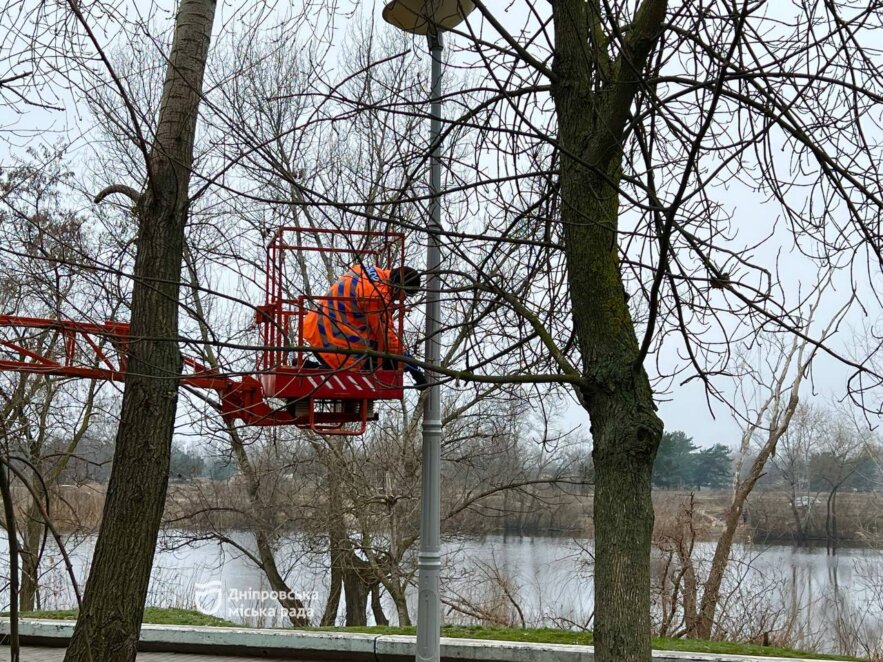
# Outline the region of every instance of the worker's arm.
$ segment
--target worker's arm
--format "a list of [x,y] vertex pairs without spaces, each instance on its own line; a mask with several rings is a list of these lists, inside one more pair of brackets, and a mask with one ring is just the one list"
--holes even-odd
[[370,331],[380,353],[403,354],[403,346],[395,327],[395,317],[393,313],[395,306],[384,297],[378,295],[372,297],[362,305]]
[[407,363],[404,365],[404,369],[411,377],[417,390],[422,390],[428,386],[428,380],[424,372],[416,366]]
[[[395,326],[395,317],[392,313],[392,307],[382,297],[378,297],[371,304],[372,312],[366,315],[370,329],[377,344],[377,351],[408,356],[398,335]],[[417,389],[422,390],[428,386],[428,381],[423,371],[416,366],[404,362],[404,371],[410,375]]]

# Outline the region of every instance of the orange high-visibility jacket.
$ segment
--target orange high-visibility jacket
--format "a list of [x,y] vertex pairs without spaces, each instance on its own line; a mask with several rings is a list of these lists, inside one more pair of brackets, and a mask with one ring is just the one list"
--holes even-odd
[[[351,350],[367,349],[395,354],[402,354],[402,344],[395,327],[397,317],[393,314],[401,302],[394,300],[393,290],[390,286],[390,270],[367,265],[363,266],[355,265],[332,285],[325,298],[319,298],[314,310],[308,312],[303,319],[303,340],[313,348],[330,347]],[[320,358],[331,368],[356,368],[365,358],[357,354],[319,353]]]

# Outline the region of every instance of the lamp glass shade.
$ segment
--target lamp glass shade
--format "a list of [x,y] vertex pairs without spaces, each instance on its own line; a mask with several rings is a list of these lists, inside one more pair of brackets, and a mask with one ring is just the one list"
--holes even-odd
[[426,34],[434,30],[441,31],[450,29],[461,23],[474,8],[473,0],[391,0],[384,8],[382,14],[384,20],[394,26],[406,32],[417,34]]

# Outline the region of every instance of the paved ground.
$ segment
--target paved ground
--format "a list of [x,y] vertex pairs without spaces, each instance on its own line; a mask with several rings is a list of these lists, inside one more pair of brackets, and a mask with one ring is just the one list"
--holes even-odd
[[[215,661],[224,662],[269,662],[291,662],[276,659],[264,658],[220,657],[209,655],[203,655],[168,653],[139,653],[136,658],[140,662],[211,662]],[[42,648],[22,647],[21,652],[21,662],[62,662],[64,654],[64,649],[58,648]],[[0,660],[8,659],[8,646],[0,646]]]

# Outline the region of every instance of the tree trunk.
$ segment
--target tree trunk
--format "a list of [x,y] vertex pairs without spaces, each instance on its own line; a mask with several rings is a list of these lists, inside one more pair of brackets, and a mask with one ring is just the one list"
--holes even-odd
[[345,522],[343,518],[343,498],[340,491],[340,482],[336,465],[333,454],[320,446],[316,446],[317,453],[326,471],[326,483],[328,491],[328,509],[327,513],[329,556],[330,562],[330,580],[329,595],[322,619],[321,624],[329,626],[335,625],[341,596],[345,588],[344,584],[349,546]]
[[792,493],[789,499],[789,503],[793,519],[795,524],[796,542],[798,547],[803,547],[806,543],[805,523],[796,504],[797,502],[797,496],[795,488],[792,485]]
[[371,606],[375,621],[376,626],[386,626],[390,624],[383,610],[381,599],[381,594],[380,585],[379,583],[372,586],[370,590],[371,598]]
[[126,378],[112,471],[109,481],[102,522],[75,632],[65,657],[65,662],[133,662],[135,656],[157,537],[164,506],[182,360],[178,344],[178,302],[194,138],[203,79],[215,10],[215,0],[181,0],[159,112],[156,136],[150,153],[148,185],[137,206],[138,228]]
[[16,525],[16,516],[10,481],[10,471],[8,462],[4,462],[0,467],[0,497],[2,497],[3,513],[3,523],[7,537],[9,560],[8,568],[9,604],[9,632],[8,639],[10,650],[10,658],[12,662],[19,662],[20,656],[19,621],[20,613],[18,601],[19,589],[19,564],[20,556],[18,536]]
[[836,506],[837,496],[836,490],[833,494],[832,505],[832,531],[833,533],[831,545],[831,554],[836,556],[837,551],[839,535],[838,531]]
[[346,611],[345,622],[347,626],[367,626],[367,612],[371,588],[379,581],[374,570],[369,562],[357,556],[353,542],[349,538],[345,516],[343,487],[344,483],[345,458],[319,445],[315,445],[316,452],[326,471],[328,494],[327,524],[328,524],[329,553],[331,561],[331,583],[329,596],[321,623],[331,625],[336,618],[342,586]]
[[330,579],[329,594],[320,624],[323,626],[335,626],[342,590],[343,575],[342,570],[342,552],[333,545],[330,545]]
[[32,502],[26,514],[27,522],[23,532],[24,533],[20,553],[22,559],[21,572],[21,584],[19,592],[19,604],[22,612],[33,611],[38,608],[37,599],[39,584],[39,575],[40,549],[45,527],[41,520],[40,510],[36,503]]
[[357,565],[359,560],[353,553],[346,553],[347,561],[343,571],[343,581],[346,612],[346,626],[367,626],[368,586],[361,576]]
[[310,621],[307,610],[304,605],[284,580],[278,570],[272,547],[265,531],[259,529],[255,534],[257,548],[263,571],[269,582],[271,589],[279,595],[279,601],[286,611],[289,620],[294,627],[310,626]]
[[716,610],[720,597],[720,591],[731,551],[735,535],[741,516],[744,500],[736,497],[727,513],[724,530],[716,546],[710,569],[709,576],[704,585],[699,617],[692,627],[688,627],[686,635],[690,638],[705,639],[710,639],[714,622]]
[[[393,601],[397,614],[399,627],[411,625],[405,594],[408,583],[402,576],[402,557],[401,548],[407,549],[411,543],[402,540],[400,530],[398,513],[396,504],[392,504],[388,507],[389,519],[390,537],[389,554],[387,558],[387,571],[378,578]],[[392,494],[392,486],[387,486],[387,492]]]
[[409,613],[407,603],[405,596],[404,586],[400,592],[390,593],[391,599],[392,599],[396,609],[398,620],[398,625],[401,627],[409,626],[412,624]]
[[654,515],[650,495],[652,467],[662,428],[649,406],[641,407],[636,396],[628,407],[621,408],[613,403],[614,398],[604,398],[606,406],[590,407],[594,445],[593,456],[597,473],[594,506],[595,538],[595,598],[596,608],[594,631],[596,656],[599,662],[616,660],[645,662],[650,659],[650,548]]
[[839,485],[835,485],[832,489],[828,497],[826,507],[826,521],[825,525],[826,533],[826,554],[829,556],[836,555],[838,538],[836,512],[836,499]]
[[[698,584],[692,556],[695,542],[695,531],[694,524],[695,512],[693,495],[691,495],[689,506],[680,512],[678,518],[678,532],[675,549],[681,566],[681,574],[683,585],[683,614],[685,626],[688,631],[696,627],[698,619],[697,597],[698,593]],[[673,610],[677,612],[677,604],[673,604]]]
[[[289,620],[294,627],[310,626],[310,621],[303,603],[296,596],[280,573],[275,558],[272,542],[271,524],[264,517],[270,509],[264,504],[260,491],[260,479],[248,455],[237,429],[231,425],[227,425],[227,430],[238,465],[246,481],[246,487],[251,507],[254,513],[255,541],[261,568],[265,575],[272,590],[280,596],[279,601],[286,611]],[[211,367],[220,369],[212,356]]]
[[648,662],[651,657],[650,634],[650,550],[654,514],[650,496],[652,468],[663,427],[656,413],[649,381],[641,363],[641,356],[619,266],[618,219],[623,135],[647,58],[661,33],[666,11],[666,0],[643,0],[614,64],[603,46],[592,47],[602,30],[600,3],[581,0],[560,0],[553,5],[556,44],[553,89],[559,132],[561,216],[575,329],[582,358],[583,383],[580,394],[592,424],[594,466],[596,471],[594,503],[595,543],[595,654],[597,662]]
[[30,484],[30,501],[25,515],[27,523],[24,530],[20,552],[22,564],[22,574],[19,595],[20,607],[22,611],[41,610],[40,589],[40,567],[42,542],[48,531],[49,524],[44,517],[44,511],[37,495],[43,494],[44,487],[51,488],[58,485],[59,479],[73,457],[80,442],[88,430],[92,416],[97,382],[91,380],[79,424],[66,446],[64,452],[55,457],[51,469],[44,466],[44,449],[47,435],[52,427],[48,419],[55,396],[55,389],[51,382],[47,382],[45,406],[39,415],[38,434],[29,445],[29,459],[34,476],[41,476],[40,481],[35,477]]

